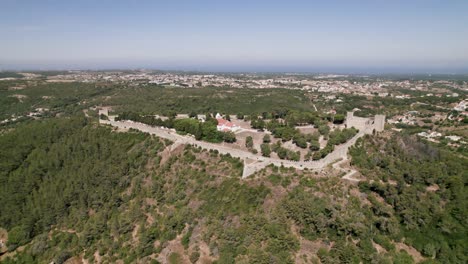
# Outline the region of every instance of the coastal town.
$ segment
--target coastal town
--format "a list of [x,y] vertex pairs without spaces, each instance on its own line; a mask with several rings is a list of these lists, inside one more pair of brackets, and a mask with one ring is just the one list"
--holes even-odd
[[[293,74],[231,73],[214,73],[166,72],[146,70],[137,70],[135,71],[64,71],[44,77],[46,82],[79,82],[90,83],[105,82],[126,84],[134,86],[143,85],[155,85],[186,88],[217,87],[246,88],[254,88],[261,89],[278,88],[295,89],[313,92],[318,92],[334,94],[351,94],[367,96],[391,97],[399,99],[407,99],[412,95],[397,93],[394,88],[405,89],[410,91],[429,92],[424,96],[449,97],[459,97],[457,90],[468,91],[468,82],[441,80],[436,81],[412,79],[410,75],[408,79],[394,79],[369,75],[347,75],[325,74]],[[27,80],[34,80],[41,76],[40,74],[26,72],[22,72],[23,78]],[[14,80],[18,78],[0,78],[0,80]],[[447,88],[455,91],[447,93]]]

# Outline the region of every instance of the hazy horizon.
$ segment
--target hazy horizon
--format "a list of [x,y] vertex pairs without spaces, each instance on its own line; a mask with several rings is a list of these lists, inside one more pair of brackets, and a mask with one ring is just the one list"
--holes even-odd
[[174,72],[179,71],[183,72],[228,73],[276,73],[321,74],[339,74],[362,75],[368,74],[375,75],[395,74],[408,75],[424,75],[428,74],[457,75],[468,75],[468,67],[458,68],[426,68],[422,67],[418,68],[413,67],[409,68],[401,67],[355,67],[351,66],[347,67],[323,67],[319,66],[315,67],[285,66],[244,66],[240,65],[194,66],[152,66],[145,64],[111,64],[87,65],[67,64],[59,65],[53,64],[9,65],[6,67],[0,64],[0,71],[8,72],[9,71],[17,72],[38,71],[71,71],[75,70],[86,71],[108,71],[131,70],[148,70]]
[[113,68],[130,69],[141,68],[171,70],[229,72],[325,72],[348,73],[468,73],[468,1],[361,1],[355,4],[345,1],[301,1],[295,0],[286,2],[268,1],[221,3],[217,1],[178,1],[174,2],[142,1],[133,4],[126,1],[81,1],[77,2],[51,1],[17,1],[5,0],[0,11],[0,33],[3,37],[0,43],[0,70],[25,70],[100,69]]

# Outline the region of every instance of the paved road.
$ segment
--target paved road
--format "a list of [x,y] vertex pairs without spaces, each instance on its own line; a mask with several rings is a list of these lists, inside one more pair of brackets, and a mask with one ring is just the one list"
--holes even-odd
[[201,147],[205,149],[209,149],[218,150],[219,153],[224,154],[229,154],[234,157],[237,157],[243,160],[250,159],[258,162],[248,164],[249,170],[254,172],[270,164],[277,166],[293,167],[299,169],[321,169],[334,162],[339,159],[346,159],[347,157],[348,148],[354,144],[358,138],[362,137],[366,133],[360,132],[347,142],[335,147],[335,150],[322,159],[315,161],[299,161],[299,162],[270,158],[260,156],[247,151],[231,148],[230,147],[196,140],[190,136],[183,136],[170,129],[158,127],[154,127],[144,124],[131,121],[113,121],[111,117],[110,120],[100,120],[100,123],[107,124],[123,129],[127,129],[132,128],[155,135],[162,138],[168,139],[172,141],[184,144],[189,144]]

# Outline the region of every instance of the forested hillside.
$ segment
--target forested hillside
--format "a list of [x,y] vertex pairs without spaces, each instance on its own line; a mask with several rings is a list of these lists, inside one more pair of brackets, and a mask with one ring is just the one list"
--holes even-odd
[[[84,246],[102,235],[97,222],[91,223],[89,216],[95,215],[95,219],[101,219],[125,202],[122,192],[129,186],[133,177],[145,172],[143,169],[149,155],[152,155],[165,146],[160,141],[139,133],[112,133],[108,128],[96,127],[83,117],[76,117],[71,119],[61,119],[33,122],[19,126],[15,129],[0,136],[0,189],[0,226],[9,230],[8,247],[10,251],[29,242],[33,238],[44,238],[43,234],[61,226],[71,229],[77,228],[85,232]],[[42,254],[46,245],[40,243],[34,246],[35,254]],[[67,245],[67,255],[77,251],[76,246],[72,243]]]
[[[361,191],[374,198],[370,201],[378,206],[374,212],[381,219],[376,224],[376,228],[384,232],[390,238],[397,240],[404,240],[407,244],[411,245],[428,257],[433,258],[444,263],[465,263],[467,259],[466,245],[468,245],[468,233],[467,226],[468,222],[467,199],[468,160],[457,153],[446,151],[419,141],[416,137],[404,136],[394,136],[389,140],[385,138],[375,138],[369,136],[360,140],[350,153],[353,157],[353,162],[369,180],[359,184]],[[388,225],[393,222],[396,226]]]
[[121,133],[102,127],[83,117],[73,117],[23,123],[0,135],[0,187],[0,226],[8,231],[7,251],[1,258],[4,263],[62,263],[69,261],[144,263],[245,263],[410,263],[417,261],[451,263],[466,263],[466,161],[409,138],[395,137],[383,144],[381,139],[365,138],[352,152],[353,162],[368,179],[358,186],[350,185],[336,177],[322,177],[316,173],[269,166],[252,179],[241,180],[242,163],[237,159],[189,146],[180,146],[169,152],[169,142],[138,132]]

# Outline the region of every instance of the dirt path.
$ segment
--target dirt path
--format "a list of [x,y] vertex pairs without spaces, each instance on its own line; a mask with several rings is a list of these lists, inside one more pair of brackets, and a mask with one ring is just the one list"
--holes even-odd
[[358,182],[361,180],[353,177],[357,172],[356,170],[350,168],[348,169],[343,168],[342,165],[349,161],[347,158],[333,164],[332,166],[333,168],[342,172],[346,173],[342,178],[342,179],[357,183]]

